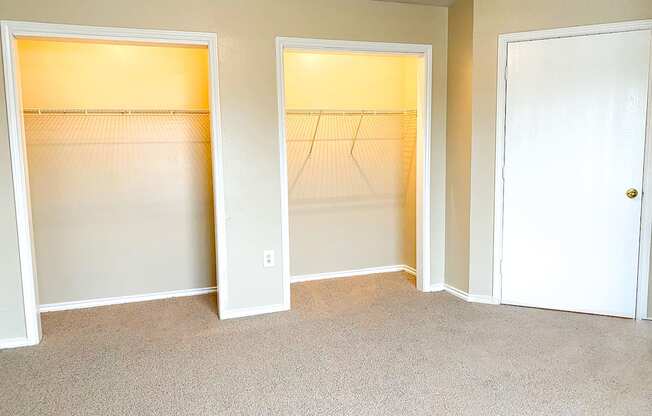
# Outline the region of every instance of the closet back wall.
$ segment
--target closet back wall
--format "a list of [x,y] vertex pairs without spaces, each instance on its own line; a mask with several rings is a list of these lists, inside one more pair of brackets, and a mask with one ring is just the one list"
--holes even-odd
[[19,40],[18,47],[24,109],[77,109],[150,110],[142,114],[73,114],[26,112],[25,122],[40,303],[46,304],[215,286],[214,226],[210,155],[210,127],[208,114],[155,114],[151,110],[207,110],[208,106],[208,54],[205,48],[109,44],[82,42],[35,40]]
[[[416,117],[415,111],[417,87],[417,56],[407,56],[349,53],[315,53],[307,51],[289,51],[284,54],[286,122],[286,134],[288,157],[290,242],[291,275],[298,276],[406,264],[415,267],[416,259],[415,153]],[[356,113],[362,110],[388,112],[393,114],[366,114],[362,117]],[[338,115],[342,110],[351,114]],[[352,139],[357,135],[354,147]]]
[[206,110],[208,106],[208,51],[206,47],[139,45],[70,41],[19,39],[18,47],[23,104],[24,108],[81,108],[124,109],[167,109]]

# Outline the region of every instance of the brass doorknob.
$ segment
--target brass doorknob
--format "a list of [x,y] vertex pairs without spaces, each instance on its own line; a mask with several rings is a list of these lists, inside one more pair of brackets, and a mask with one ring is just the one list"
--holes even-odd
[[629,188],[626,192],[626,196],[631,199],[633,199],[637,197],[638,195],[638,190],[634,188]]

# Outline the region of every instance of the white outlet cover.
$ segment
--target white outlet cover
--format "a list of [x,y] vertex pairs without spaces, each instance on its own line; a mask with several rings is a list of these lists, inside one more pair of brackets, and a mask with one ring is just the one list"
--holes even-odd
[[265,250],[263,253],[263,266],[266,267],[273,267],[275,264],[275,255],[274,250]]

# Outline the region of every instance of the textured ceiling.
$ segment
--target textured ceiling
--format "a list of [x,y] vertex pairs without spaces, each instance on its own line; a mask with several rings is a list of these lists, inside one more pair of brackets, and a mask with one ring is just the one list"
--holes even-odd
[[449,6],[453,4],[455,0],[376,0],[379,1],[386,1],[402,3],[420,4],[436,6]]

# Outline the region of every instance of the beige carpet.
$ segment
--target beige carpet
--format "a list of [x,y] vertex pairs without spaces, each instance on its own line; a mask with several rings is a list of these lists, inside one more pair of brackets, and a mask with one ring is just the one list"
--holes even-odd
[[218,322],[214,295],[45,314],[43,318],[44,342],[38,347],[0,351],[0,415],[432,415],[652,415],[652,323],[542,310],[466,303],[445,293],[419,294],[405,274],[393,274],[297,284],[292,287],[293,311],[284,313]]

